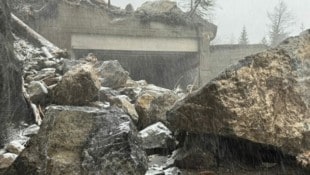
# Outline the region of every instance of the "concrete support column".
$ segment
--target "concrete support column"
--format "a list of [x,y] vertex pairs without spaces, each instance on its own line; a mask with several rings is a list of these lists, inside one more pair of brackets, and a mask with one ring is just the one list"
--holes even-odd
[[197,27],[198,40],[199,54],[200,63],[199,66],[199,86],[201,86],[208,82],[206,82],[206,78],[208,74],[208,63],[207,61],[210,56],[210,52],[209,48],[210,42],[210,33],[207,31],[202,27]]

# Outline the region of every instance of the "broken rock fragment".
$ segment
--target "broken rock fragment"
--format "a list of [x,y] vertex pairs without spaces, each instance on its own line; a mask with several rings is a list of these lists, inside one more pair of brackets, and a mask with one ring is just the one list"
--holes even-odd
[[126,113],[130,115],[131,119],[136,123],[138,122],[139,117],[136,111],[134,104],[131,104],[130,101],[129,97],[128,97],[124,95],[119,95],[111,98],[111,102],[112,104],[116,104],[119,107],[123,109]]
[[152,124],[160,121],[161,122],[166,123],[166,111],[170,110],[175,102],[178,98],[178,96],[168,89],[162,88],[152,85],[148,85],[145,87],[143,87],[143,89],[136,101],[135,106],[137,111],[139,115],[139,118],[138,127],[142,129]]
[[21,153],[25,148],[19,141],[13,141],[11,142],[6,146],[6,150],[11,153],[17,154],[17,155]]
[[27,91],[29,95],[30,100],[34,103],[37,104],[46,104],[48,100],[48,90],[45,84],[45,83],[38,81],[32,81],[27,88]]
[[1,155],[0,156],[0,169],[8,168],[15,160],[17,157],[17,155],[12,153],[5,153]]
[[117,60],[112,60],[114,61],[105,61],[98,67],[99,73],[100,71],[101,81],[102,81],[101,85],[105,87],[118,88],[125,86],[126,83],[128,78],[129,78],[129,73],[123,69],[123,68]]
[[163,123],[159,122],[149,126],[146,128],[140,131],[138,136],[141,138],[142,142],[142,147],[145,149],[153,149],[157,148],[172,149],[175,147],[175,141],[173,138],[172,133]]

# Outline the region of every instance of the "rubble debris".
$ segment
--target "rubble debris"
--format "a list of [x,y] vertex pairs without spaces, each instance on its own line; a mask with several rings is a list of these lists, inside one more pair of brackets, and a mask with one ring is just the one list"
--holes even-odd
[[38,125],[34,124],[32,125],[31,125],[23,130],[22,133],[24,136],[29,136],[36,135],[38,132],[40,128]]
[[35,31],[13,14],[11,14],[11,18],[13,22],[12,24],[14,28],[14,30],[20,34],[21,34],[29,40],[30,40],[35,43],[39,46],[42,47],[42,50],[47,57],[66,57],[68,56],[65,50],[62,50],[53,44]]
[[13,44],[13,40],[14,38],[11,32],[12,27],[10,22],[11,18],[7,0],[2,0],[0,3],[0,98],[0,149],[7,143],[11,141],[18,136],[16,131],[18,130],[21,122],[33,123],[34,121],[33,114],[30,105],[26,99],[23,94],[22,66],[22,62],[14,55]]
[[36,104],[40,104],[42,105],[47,104],[48,100],[48,90],[45,84],[39,81],[33,81],[28,85],[27,90],[28,94],[31,101]]
[[11,153],[13,153],[17,155],[18,155],[25,149],[24,145],[23,145],[18,141],[15,140],[11,142],[6,146],[6,150]]

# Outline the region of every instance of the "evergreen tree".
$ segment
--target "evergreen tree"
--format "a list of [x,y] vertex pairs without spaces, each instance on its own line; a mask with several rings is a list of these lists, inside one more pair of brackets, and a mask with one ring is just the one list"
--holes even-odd
[[237,44],[245,45],[249,44],[248,37],[245,25],[243,28],[239,39],[239,43]]

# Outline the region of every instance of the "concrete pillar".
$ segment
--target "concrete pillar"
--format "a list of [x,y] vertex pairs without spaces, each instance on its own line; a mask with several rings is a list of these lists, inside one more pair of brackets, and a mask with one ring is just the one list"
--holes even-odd
[[198,26],[200,27],[197,27],[198,40],[199,54],[200,61],[199,68],[199,86],[201,86],[205,84],[206,82],[207,84],[206,79],[208,72],[208,63],[207,61],[210,56],[210,51],[209,47],[210,43],[210,31],[205,30],[202,26]]

